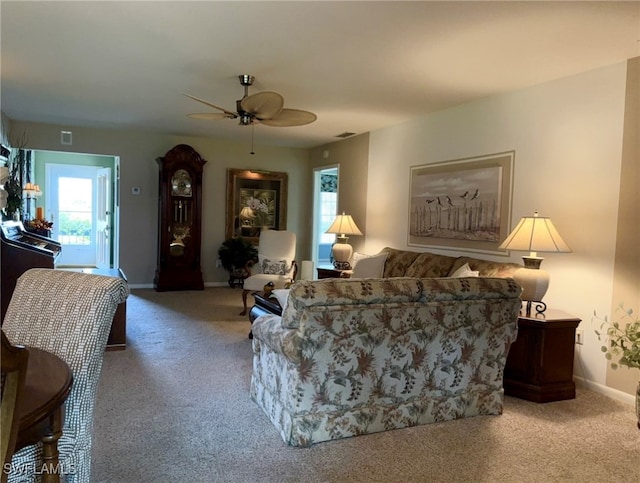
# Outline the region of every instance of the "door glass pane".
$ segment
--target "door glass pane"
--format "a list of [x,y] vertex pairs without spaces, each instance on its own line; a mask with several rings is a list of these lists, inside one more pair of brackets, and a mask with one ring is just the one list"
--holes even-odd
[[92,180],[87,178],[81,178],[59,177],[59,240],[62,244],[73,245],[91,245],[92,221],[92,201],[93,197],[92,188]]
[[338,191],[337,189],[338,179],[337,169],[333,168],[322,172],[320,177],[319,208],[319,217],[318,224],[319,231],[317,253],[317,260],[318,264],[328,264],[331,260],[331,247],[335,240],[335,235],[325,233],[335,219],[337,211]]

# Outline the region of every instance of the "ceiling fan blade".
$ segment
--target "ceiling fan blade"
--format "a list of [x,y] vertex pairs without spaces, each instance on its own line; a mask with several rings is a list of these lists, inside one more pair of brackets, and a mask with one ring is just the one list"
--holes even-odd
[[288,109],[284,108],[277,115],[269,119],[261,120],[262,124],[274,127],[288,127],[305,125],[314,122],[317,118],[316,114],[308,111],[293,109]]
[[270,119],[278,114],[282,110],[284,103],[284,99],[279,93],[268,91],[264,91],[244,97],[240,102],[240,107],[243,111],[253,115],[260,120]]
[[186,93],[183,93],[185,96],[209,106],[219,110],[223,112],[228,116],[225,117],[235,118],[237,117],[237,113],[230,111],[229,111],[222,107],[216,105],[207,101],[191,95]]
[[222,112],[220,113],[193,113],[187,114],[187,118],[188,117],[192,119],[203,120],[213,120],[232,119],[238,116],[229,114]]

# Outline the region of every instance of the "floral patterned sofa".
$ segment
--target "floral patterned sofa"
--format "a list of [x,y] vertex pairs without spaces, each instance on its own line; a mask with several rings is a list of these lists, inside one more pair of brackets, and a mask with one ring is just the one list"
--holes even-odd
[[370,279],[332,279],[296,282],[291,289],[281,317],[274,315],[262,315],[253,323],[253,372],[250,391],[252,399],[264,410],[287,444],[294,446],[308,446],[317,442],[477,415],[501,415],[503,404],[503,371],[510,344],[516,339],[521,287],[511,278],[431,278],[399,277]]

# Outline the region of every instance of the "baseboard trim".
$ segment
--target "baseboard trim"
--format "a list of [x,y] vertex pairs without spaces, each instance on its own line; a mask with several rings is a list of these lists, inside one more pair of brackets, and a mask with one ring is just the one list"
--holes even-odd
[[153,284],[133,284],[129,283],[128,285],[130,289],[143,289],[154,288]]
[[612,398],[619,401],[633,406],[635,403],[635,396],[588,380],[574,375],[574,381],[577,386],[585,388]]
[[[145,289],[154,288],[154,284],[129,284],[129,288],[132,289]],[[227,287],[229,283],[225,282],[205,282],[204,285],[206,287]]]

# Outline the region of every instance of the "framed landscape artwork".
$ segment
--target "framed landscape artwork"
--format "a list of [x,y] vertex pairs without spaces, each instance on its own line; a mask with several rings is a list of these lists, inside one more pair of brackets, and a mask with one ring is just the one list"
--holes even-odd
[[411,167],[410,178],[409,221],[408,245],[413,246],[426,246],[447,249],[458,249],[499,254],[507,254],[497,248],[509,233],[513,174],[514,151]]
[[284,172],[255,171],[229,168],[227,172],[227,203],[226,226],[226,240],[237,235],[247,239],[252,243],[257,244],[261,230],[274,229],[282,230],[286,229],[287,205],[287,193],[288,175]]

